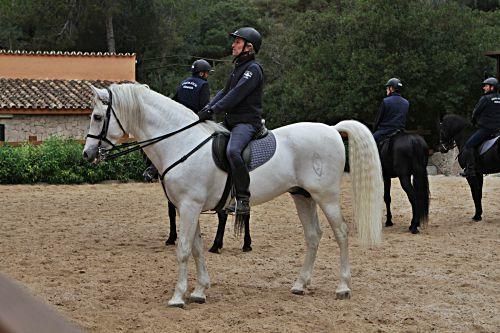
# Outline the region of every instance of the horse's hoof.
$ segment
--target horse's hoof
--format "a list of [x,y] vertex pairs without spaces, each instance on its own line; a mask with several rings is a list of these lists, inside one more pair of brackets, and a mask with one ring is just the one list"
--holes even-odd
[[394,225],[393,222],[389,221],[388,220],[385,224],[386,227],[390,227]]
[[173,245],[175,245],[175,240],[173,240],[169,238],[169,239],[166,240],[165,243],[166,246]]
[[248,252],[252,251],[252,247],[250,246],[244,246],[242,249],[243,252]]
[[480,216],[474,215],[472,218],[472,220],[478,222],[482,220],[482,217]]
[[292,288],[291,291],[293,294],[298,295],[305,295],[305,291],[302,289],[296,289]]
[[212,253],[220,254],[219,247],[218,247],[214,245],[208,250],[208,251]]
[[417,229],[419,228],[414,228],[410,227],[409,229],[412,234],[417,234],[421,232]]
[[171,307],[184,308],[185,307],[185,303],[183,302],[177,302],[169,301],[168,304],[169,307]]
[[351,297],[351,291],[349,290],[344,290],[340,291],[336,291],[336,299],[343,300],[352,298]]
[[206,297],[192,296],[190,296],[189,301],[193,303],[202,304],[206,303]]

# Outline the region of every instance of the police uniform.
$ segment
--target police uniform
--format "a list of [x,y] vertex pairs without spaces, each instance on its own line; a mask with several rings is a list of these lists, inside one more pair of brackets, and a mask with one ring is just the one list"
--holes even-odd
[[177,88],[176,93],[173,99],[187,107],[197,113],[209,102],[210,94],[209,85],[206,79],[202,78],[196,74],[182,81]]
[[249,186],[249,175],[242,157],[242,152],[262,125],[262,104],[264,77],[262,67],[256,62],[253,54],[247,54],[247,55],[239,57],[224,89],[218,92],[209,104],[209,108],[216,114],[225,113],[225,124],[231,131],[230,137],[226,152],[230,165],[237,196],[238,199],[250,197]]
[[247,60],[237,61],[228,81],[225,88],[218,93],[210,103],[210,108],[215,113],[225,113],[225,124],[231,131],[231,137],[228,146],[227,155],[232,168],[244,166],[243,160],[241,156],[241,152],[251,140],[254,135],[262,126],[262,102],[264,77],[261,66],[255,61],[254,56]]
[[500,130],[500,93],[494,91],[482,96],[474,109],[472,117],[472,123],[478,127],[478,128],[467,141],[465,145],[466,148],[474,148],[478,146],[489,137]]
[[390,134],[397,130],[403,130],[406,126],[407,115],[409,110],[409,102],[398,93],[397,92],[393,92],[383,100],[376,118],[374,126],[374,133],[373,135],[377,143],[383,140],[385,136]]

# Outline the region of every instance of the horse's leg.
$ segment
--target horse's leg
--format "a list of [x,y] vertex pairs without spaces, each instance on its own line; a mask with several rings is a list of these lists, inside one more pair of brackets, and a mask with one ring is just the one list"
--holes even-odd
[[218,217],[218,226],[215,239],[212,246],[209,250],[209,252],[214,253],[220,253],[220,251],[219,250],[223,248],[223,241],[225,229],[226,224],[228,216],[226,212],[222,211],[218,211],[217,213]]
[[420,233],[419,232],[418,228],[419,224],[419,221],[416,210],[416,200],[415,191],[411,182],[411,176],[409,175],[402,175],[404,176],[399,176],[399,178],[401,185],[403,189],[406,193],[411,205],[412,211],[412,217],[411,224],[409,228],[410,231],[414,234]]
[[193,245],[193,256],[196,264],[197,274],[197,284],[194,290],[190,295],[190,301],[198,303],[206,303],[205,289],[210,288],[210,279],[207,270],[203,253],[203,241],[201,235],[200,227],[198,222]]
[[245,219],[244,224],[245,222],[244,237],[244,242],[243,249],[242,247],[243,252],[247,252],[252,251],[251,242],[250,229],[249,225],[250,221],[250,215],[245,215],[247,216],[244,216]]
[[177,240],[176,223],[176,209],[174,205],[169,201],[168,202],[168,212],[170,225],[169,236],[167,240],[165,242],[166,245],[175,245],[175,241]]
[[312,198],[307,198],[304,196],[296,194],[298,195],[292,195],[296,206],[299,218],[303,226],[306,245],[306,253],[304,263],[299,275],[292,288],[291,291],[295,294],[303,295],[307,286],[310,282],[317,251],[322,234],[322,232],[320,228],[317,214],[316,203]]
[[471,192],[475,207],[475,215],[471,218],[475,221],[481,221],[482,219],[482,196],[483,178],[483,174],[479,174],[474,177],[467,177],[467,181],[468,181],[471,191]]
[[180,221],[179,232],[180,236],[178,242],[176,250],[178,266],[178,280],[175,289],[174,294],[168,303],[169,306],[182,307],[185,305],[183,297],[187,290],[188,260],[192,250],[196,233],[198,229],[198,220],[201,209],[196,209],[196,207],[188,207],[184,205],[180,207]]
[[340,250],[340,282],[336,290],[336,299],[347,299],[351,297],[350,280],[351,282],[351,273],[349,261],[348,246],[348,229],[343,219],[340,206],[338,195],[335,194],[334,201],[325,205],[326,204],[319,203],[333,231]]
[[390,195],[391,187],[391,178],[386,176],[383,178],[384,182],[384,201],[386,205],[386,209],[387,217],[385,224],[386,228],[387,227],[393,226],[391,208],[390,210],[391,200],[391,193]]

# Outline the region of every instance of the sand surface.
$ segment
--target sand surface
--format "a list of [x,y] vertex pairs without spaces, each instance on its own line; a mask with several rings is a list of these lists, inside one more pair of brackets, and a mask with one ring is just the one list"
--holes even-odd
[[[185,309],[169,308],[165,305],[172,295],[177,277],[177,266],[174,247],[165,247],[164,240],[168,229],[165,200],[160,185],[139,183],[66,186],[39,185],[31,186],[0,186],[2,200],[0,222],[0,271],[25,285],[30,291],[89,332],[418,332],[500,332],[500,177],[486,177],[484,192],[484,221],[472,223],[473,203],[465,180],[458,177],[432,176],[429,181],[432,195],[429,226],[418,235],[409,234],[410,206],[397,181],[393,182],[393,216],[396,226],[384,229],[384,241],[379,248],[369,249],[359,246],[353,229],[349,177],[344,177],[342,204],[343,213],[351,231],[349,248],[352,270],[352,299],[335,300],[335,289],[339,281],[338,246],[326,221],[321,213],[322,238],[310,288],[304,296],[292,295],[290,289],[302,264],[305,245],[301,226],[290,195],[283,195],[268,203],[254,208],[251,222],[253,252],[241,252],[242,240],[234,235],[232,224],[228,223],[223,252],[218,255],[207,252],[216,231],[216,215],[202,215],[201,222],[207,264],[212,284],[207,291],[207,304],[188,304]],[[194,287],[195,267],[190,259],[189,290]]]

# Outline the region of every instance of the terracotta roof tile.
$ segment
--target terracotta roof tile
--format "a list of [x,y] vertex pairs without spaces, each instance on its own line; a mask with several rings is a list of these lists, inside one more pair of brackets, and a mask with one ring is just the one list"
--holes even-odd
[[0,50],[0,54],[19,55],[33,55],[56,56],[75,56],[98,57],[108,57],[112,56],[119,57],[128,57],[135,56],[135,53],[119,53],[99,52],[95,52],[65,51],[36,51],[14,50]]
[[93,94],[91,90],[90,85],[101,88],[106,87],[117,82],[107,81],[75,80],[48,80],[0,78],[0,113],[2,109],[51,109],[55,110],[68,109],[92,109]]

